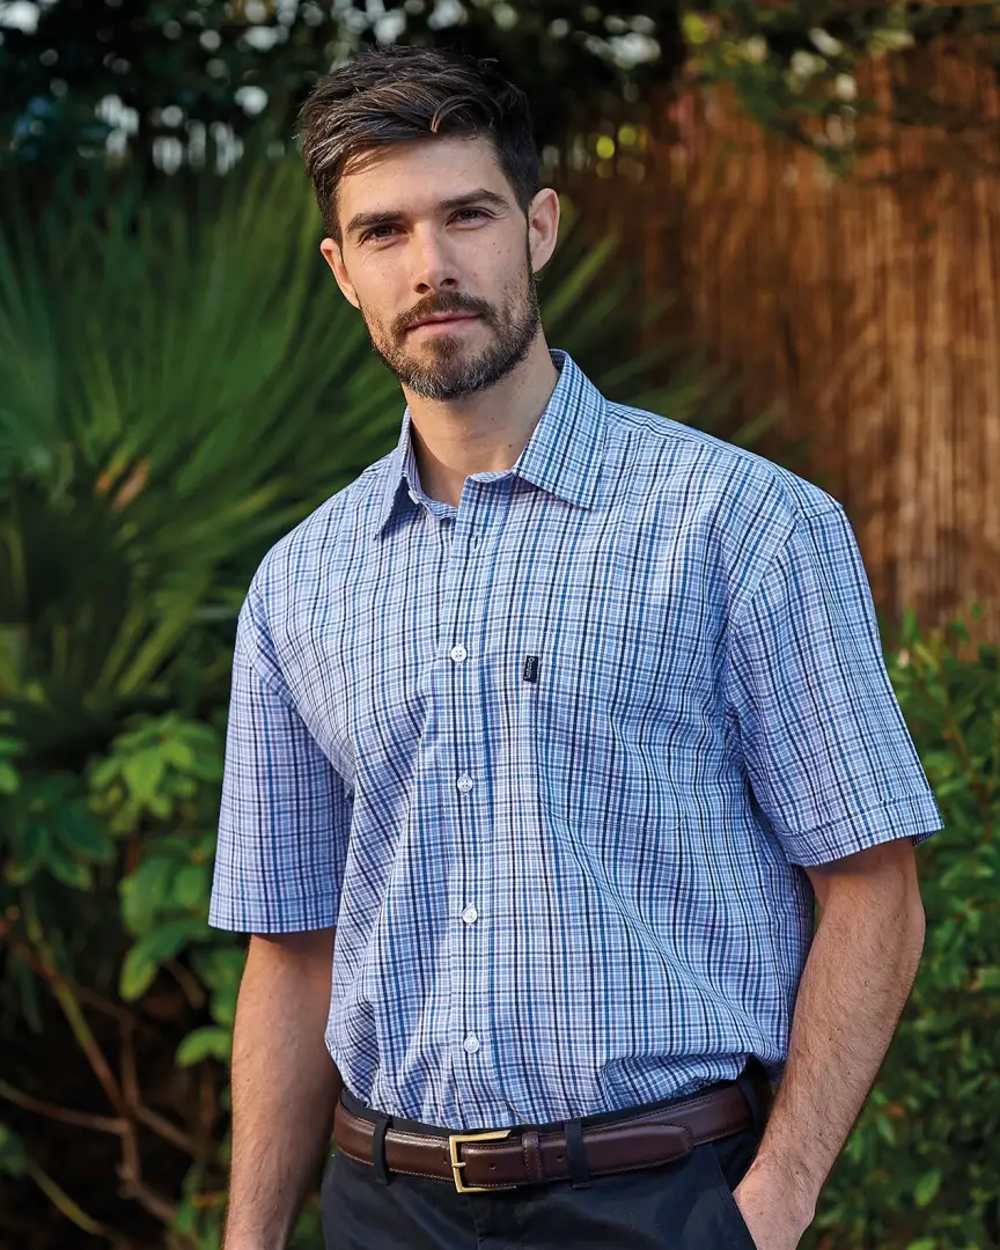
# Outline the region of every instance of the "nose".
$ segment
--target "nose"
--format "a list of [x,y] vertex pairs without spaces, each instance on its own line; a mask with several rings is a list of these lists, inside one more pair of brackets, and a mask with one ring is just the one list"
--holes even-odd
[[415,229],[412,237],[413,271],[413,288],[416,293],[424,295],[435,290],[456,291],[461,284],[456,260],[446,236],[433,228],[423,230]]

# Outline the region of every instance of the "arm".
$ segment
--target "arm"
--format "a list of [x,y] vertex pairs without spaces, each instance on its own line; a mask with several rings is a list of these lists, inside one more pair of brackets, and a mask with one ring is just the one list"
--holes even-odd
[[[759,1246],[793,1246],[813,1219],[820,1190],[847,1137],[880,1068],[912,986],[923,946],[925,922],[911,841],[904,837],[808,870],[822,912],[801,979],[794,1012],[787,1063],[758,1152],[734,1194]],[[775,1209],[785,1210],[784,1229],[775,1227]]]
[[330,998],[334,928],[303,932],[252,936],[240,987],[234,1025],[232,1068],[232,1159],[223,1250],[284,1250],[306,1193],[329,1145],[335,1107],[343,1081],[323,1042]]

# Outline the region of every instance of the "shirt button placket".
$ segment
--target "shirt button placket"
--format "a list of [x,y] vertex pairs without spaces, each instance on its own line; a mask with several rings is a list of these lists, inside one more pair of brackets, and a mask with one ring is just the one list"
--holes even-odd
[[[457,957],[454,964],[456,981],[452,1000],[457,1009],[456,1030],[451,1036],[463,1049],[469,1084],[480,1102],[489,1096],[490,1087],[495,1078],[488,1053],[482,1047],[489,1044],[490,1026],[488,1016],[479,1017],[490,1008],[481,1001],[480,983],[482,966],[486,951],[483,945],[485,934],[480,931],[481,911],[467,898],[459,901],[454,934],[457,945]],[[454,778],[459,803],[466,801],[465,810],[458,813],[462,828],[477,832],[478,805],[473,792],[477,782],[475,757],[465,760],[467,767]],[[461,708],[472,708],[473,724],[458,723],[454,727],[466,752],[473,751],[473,744],[481,741],[485,731],[479,722],[481,708],[471,700],[461,699],[455,705]],[[480,579],[472,573],[479,562],[482,533],[469,531],[464,535],[463,554],[478,557],[465,564],[469,575],[468,589],[476,591]],[[471,857],[467,882],[477,888],[483,869],[482,857],[483,838],[469,837],[462,850]],[[462,641],[455,641],[448,654],[455,666],[452,675],[454,683],[462,682],[464,675],[461,666],[470,659],[468,650]],[[463,1065],[454,1064],[460,1098],[464,1081],[459,1072]],[[475,628],[478,618],[474,613],[468,624]],[[482,489],[474,483],[469,483],[470,489]]]
[[[460,793],[467,794],[473,789],[474,781],[469,772],[462,772],[456,780],[456,787]],[[476,1054],[480,1049],[480,1042],[475,1033],[468,1033],[462,1041],[463,1049],[470,1055]],[[460,664],[468,658],[468,652],[464,644],[458,643],[452,647],[449,653],[450,657],[456,665]],[[467,927],[478,921],[479,913],[474,904],[468,904],[461,914],[461,918]],[[464,966],[466,960],[462,960],[458,963],[460,968]],[[463,984],[468,985],[467,978],[463,977]]]

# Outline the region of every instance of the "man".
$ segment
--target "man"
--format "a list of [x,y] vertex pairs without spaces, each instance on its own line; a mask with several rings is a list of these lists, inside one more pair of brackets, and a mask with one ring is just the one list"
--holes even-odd
[[303,154],[325,219],[321,253],[407,399],[398,445],[276,543],[260,563],[239,616],[210,924],[252,934],[233,1033],[233,1159],[225,1250],[283,1247],[323,1153],[332,1150],[320,1193],[328,1249],[593,1246],[792,1250],[813,1217],[818,1194],[875,1077],[914,979],[925,931],[913,850],[943,823],[885,671],[866,572],[843,507],[825,491],[770,461],[665,417],[606,400],[568,353],[546,346],[535,284],[557,241],[559,196],[540,186],[526,99],[486,64],[454,53],[394,46],[321,78],[301,111]]

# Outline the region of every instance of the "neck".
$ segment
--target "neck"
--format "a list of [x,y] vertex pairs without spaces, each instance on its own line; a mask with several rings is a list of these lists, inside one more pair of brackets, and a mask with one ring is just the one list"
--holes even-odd
[[429,497],[458,506],[465,478],[472,473],[502,470],[512,466],[525,446],[554,389],[559,376],[543,336],[538,333],[526,358],[492,387],[452,401],[430,401],[403,388],[411,416],[411,436],[422,488]]

